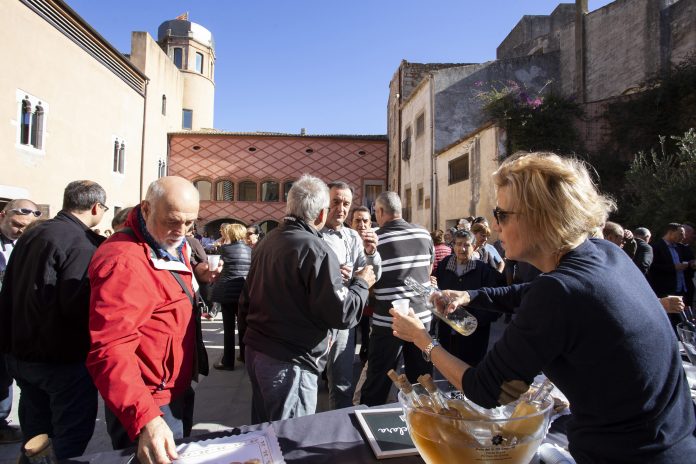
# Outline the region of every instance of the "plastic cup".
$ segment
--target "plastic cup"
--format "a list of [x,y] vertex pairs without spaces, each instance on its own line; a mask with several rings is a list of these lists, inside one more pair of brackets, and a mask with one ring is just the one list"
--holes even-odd
[[399,313],[399,314],[404,316],[408,315],[410,303],[410,299],[399,299],[394,301],[393,300],[392,305]]
[[209,270],[214,271],[218,268],[221,256],[219,255],[209,254],[207,256],[209,268]]

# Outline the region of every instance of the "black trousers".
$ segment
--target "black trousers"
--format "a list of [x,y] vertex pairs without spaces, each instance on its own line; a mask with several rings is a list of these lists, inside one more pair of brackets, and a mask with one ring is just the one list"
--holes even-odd
[[[238,310],[238,302],[226,304],[221,304],[221,310],[223,321],[223,346],[224,344],[223,355],[221,361],[222,364],[229,367],[234,367],[235,361],[235,322]],[[240,331],[240,352],[243,353],[242,335]]]
[[[190,436],[193,424],[193,416],[195,397],[195,391],[190,386],[182,395],[177,398],[171,400],[169,404],[160,406],[163,415],[162,417],[165,421],[173,433],[174,439],[178,439]],[[112,441],[112,446],[114,450],[130,448],[137,446],[137,441],[131,441],[126,431],[114,413],[105,405],[105,419],[107,427],[107,431]]]
[[[403,355],[406,376],[411,383],[417,383],[418,376],[428,373],[432,375],[432,364],[425,361],[420,350],[412,343],[403,341],[393,336],[391,328],[372,325],[370,336],[368,359],[368,364],[366,380],[362,388],[361,397],[361,403],[370,406],[382,405],[386,403],[392,384],[386,373],[391,369],[396,369],[399,358]],[[426,324],[428,330],[430,324]]]

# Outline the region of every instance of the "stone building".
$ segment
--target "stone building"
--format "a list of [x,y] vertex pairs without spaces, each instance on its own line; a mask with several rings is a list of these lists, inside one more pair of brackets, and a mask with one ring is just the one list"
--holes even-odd
[[[402,195],[405,216],[429,229],[451,227],[459,217],[482,215],[490,217],[495,201],[490,175],[506,155],[505,131],[490,124],[483,115],[481,94],[493,87],[521,85],[531,94],[546,88],[579,101],[590,115],[599,115],[605,102],[624,94],[639,91],[647,80],[658,75],[696,50],[696,0],[618,0],[592,12],[588,11],[587,0],[579,0],[574,4],[560,4],[549,16],[524,16],[497,48],[497,60],[479,64],[430,64],[402,62],[391,80],[388,104],[389,170],[388,186]],[[579,126],[586,145],[591,150],[601,145],[605,129],[598,118],[590,118]]]
[[104,186],[111,209],[99,228],[108,229],[112,215],[118,208],[137,204],[151,181],[166,173],[168,146],[167,134],[187,126],[195,130],[213,125],[213,81],[214,49],[211,34],[200,26],[185,20],[166,21],[160,28],[159,44],[146,32],[133,32],[129,56],[119,52],[64,2],[59,0],[12,0],[4,3],[3,27],[5,48],[19,52],[12,55],[12,65],[5,66],[0,76],[0,91],[6,96],[0,109],[0,161],[0,201],[26,196],[40,204],[49,217],[61,208],[63,188],[74,179],[91,179]]
[[347,182],[354,191],[353,204],[371,207],[378,194],[386,189],[387,157],[387,136],[335,135],[281,134],[275,133],[240,133],[217,131],[187,131],[170,134],[170,160],[169,173],[191,179],[199,190],[201,201],[199,216],[199,232],[205,230],[212,236],[218,236],[220,223],[259,224],[265,232],[275,227],[285,214],[287,193],[295,180],[305,173],[314,175],[328,182],[339,180]]

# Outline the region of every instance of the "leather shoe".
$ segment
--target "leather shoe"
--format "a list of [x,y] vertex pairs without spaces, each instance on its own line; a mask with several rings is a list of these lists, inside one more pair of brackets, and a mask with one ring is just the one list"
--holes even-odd
[[221,362],[216,362],[213,366],[215,369],[220,370],[234,371],[234,366],[230,366],[226,365]]
[[9,425],[5,425],[0,428],[0,444],[4,444],[15,443],[21,442],[23,437],[21,431],[18,426]]

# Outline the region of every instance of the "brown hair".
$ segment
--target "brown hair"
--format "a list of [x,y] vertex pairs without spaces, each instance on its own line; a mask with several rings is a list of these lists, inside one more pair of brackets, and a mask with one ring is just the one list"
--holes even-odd
[[431,233],[430,234],[434,244],[436,245],[444,243],[444,233],[442,230],[438,229],[438,230],[431,231]]
[[491,233],[491,231],[489,227],[488,227],[483,223],[476,223],[472,225],[470,230],[472,234],[481,233],[483,233],[485,237],[490,237]]

